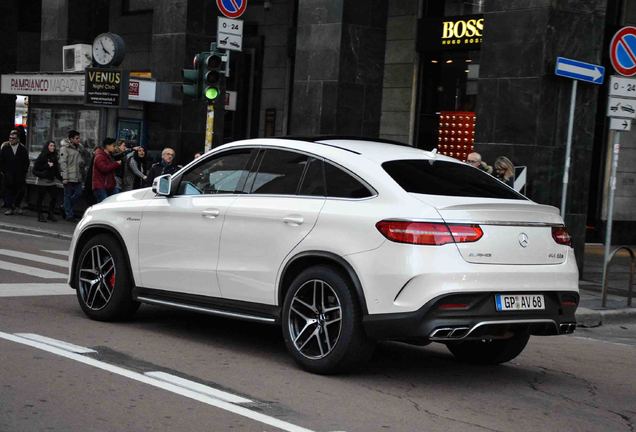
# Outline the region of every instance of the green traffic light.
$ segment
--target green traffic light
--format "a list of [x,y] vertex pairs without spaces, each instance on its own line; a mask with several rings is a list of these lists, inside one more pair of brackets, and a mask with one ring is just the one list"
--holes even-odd
[[219,96],[219,90],[215,87],[207,87],[205,91],[205,95],[206,99],[213,101],[214,100]]

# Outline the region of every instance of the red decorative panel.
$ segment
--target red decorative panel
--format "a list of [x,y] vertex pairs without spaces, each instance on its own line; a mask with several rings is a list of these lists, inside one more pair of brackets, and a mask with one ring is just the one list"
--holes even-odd
[[474,147],[475,127],[476,117],[475,112],[459,111],[441,111],[439,119],[438,142],[437,148],[439,153],[464,161],[466,160],[469,153],[473,152]]

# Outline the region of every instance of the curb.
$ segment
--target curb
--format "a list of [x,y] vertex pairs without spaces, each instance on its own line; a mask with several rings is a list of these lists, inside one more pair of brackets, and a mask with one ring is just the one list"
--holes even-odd
[[73,235],[63,233],[36,228],[28,227],[20,225],[16,225],[4,223],[0,223],[0,228],[6,230],[25,233],[45,236],[55,238],[66,240],[71,240]]
[[576,312],[577,325],[581,327],[596,327],[607,324],[616,324],[636,322],[636,308],[628,308],[608,310],[595,310],[582,307],[579,307]]

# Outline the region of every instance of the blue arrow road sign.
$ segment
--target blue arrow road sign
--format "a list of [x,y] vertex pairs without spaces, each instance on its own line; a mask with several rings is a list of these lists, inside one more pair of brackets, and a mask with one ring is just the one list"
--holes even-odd
[[602,84],[604,79],[605,69],[603,66],[588,63],[561,57],[557,57],[555,72],[556,75],[597,84]]

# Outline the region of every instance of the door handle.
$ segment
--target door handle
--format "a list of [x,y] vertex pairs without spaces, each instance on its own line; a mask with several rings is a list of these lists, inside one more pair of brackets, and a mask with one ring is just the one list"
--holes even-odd
[[289,225],[296,226],[300,225],[304,222],[304,218],[301,216],[288,216],[283,218],[284,223]]
[[210,209],[202,211],[201,215],[206,218],[213,219],[219,216],[220,214],[220,210],[216,209]]

